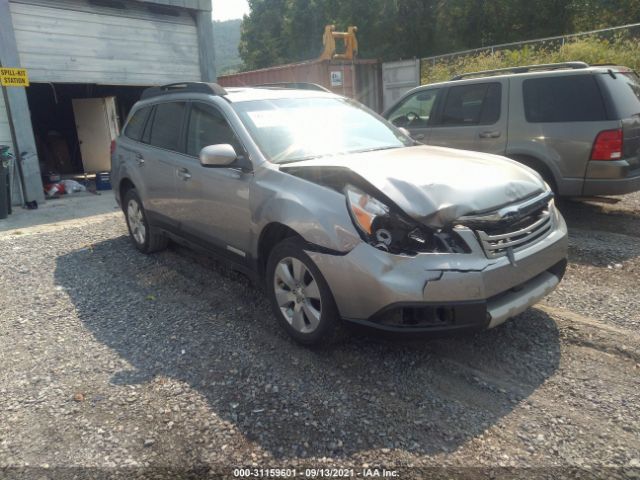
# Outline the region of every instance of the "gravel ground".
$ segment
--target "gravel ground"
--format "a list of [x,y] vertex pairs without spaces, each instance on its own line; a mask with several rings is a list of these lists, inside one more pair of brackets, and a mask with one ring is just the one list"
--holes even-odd
[[384,467],[407,479],[439,474],[464,478],[560,478],[640,478],[640,302],[637,291],[640,280],[640,193],[611,204],[566,202],[562,207],[571,229],[570,264],[564,282],[546,301],[499,328],[470,336],[418,340],[388,340],[360,333],[331,348],[309,349],[294,344],[276,325],[263,294],[242,277],[179,246],[149,257],[136,252],[128,239],[122,214],[112,213],[63,223],[45,230],[0,232],[0,478],[197,478],[222,474],[233,476],[232,467],[295,468],[354,467],[353,476],[364,476],[367,468]]

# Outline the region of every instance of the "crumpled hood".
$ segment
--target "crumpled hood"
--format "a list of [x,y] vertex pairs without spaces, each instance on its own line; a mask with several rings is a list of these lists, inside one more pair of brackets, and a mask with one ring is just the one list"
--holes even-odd
[[461,216],[493,210],[503,206],[544,192],[546,188],[540,176],[532,170],[504,157],[476,152],[429,146],[417,146],[322,158],[294,163],[289,166],[283,166],[282,170],[311,168],[320,169],[327,167],[349,169],[379,190],[388,197],[411,218],[432,228],[440,228],[452,223]]

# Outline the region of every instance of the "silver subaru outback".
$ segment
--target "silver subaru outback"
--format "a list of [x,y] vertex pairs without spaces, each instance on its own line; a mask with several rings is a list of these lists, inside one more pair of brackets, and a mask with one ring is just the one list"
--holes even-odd
[[327,92],[278,88],[223,88],[215,84],[185,83],[147,89],[132,110],[123,133],[112,146],[112,178],[117,201],[122,207],[134,245],[145,254],[163,249],[170,240],[216,255],[265,286],[274,313],[286,330],[299,342],[311,344],[330,340],[345,321],[393,332],[470,331],[495,327],[537,302],[557,286],[566,268],[567,230],[549,187],[536,172],[511,160],[490,154],[418,145],[403,132],[357,103]]

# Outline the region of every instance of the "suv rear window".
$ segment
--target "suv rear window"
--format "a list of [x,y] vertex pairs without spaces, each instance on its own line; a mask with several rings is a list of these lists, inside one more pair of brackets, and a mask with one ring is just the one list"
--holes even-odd
[[180,144],[182,124],[186,105],[184,102],[171,102],[167,103],[157,104],[149,137],[149,143],[154,146],[178,152],[183,151]]
[[615,106],[617,112],[620,118],[628,118],[640,114],[640,79],[636,73],[632,72],[615,72],[615,79],[607,73],[602,75],[604,82],[607,86]]
[[151,107],[144,107],[135,112],[127,124],[124,133],[127,137],[137,141],[140,141],[143,131],[148,115],[151,110]]
[[441,118],[436,124],[446,126],[465,125],[492,124],[498,121],[500,115],[501,99],[501,83],[481,83],[451,87],[448,91]]
[[542,122],[565,122],[598,121],[607,119],[604,103],[594,75],[573,75],[530,79],[523,81],[523,94],[526,120],[531,123]]

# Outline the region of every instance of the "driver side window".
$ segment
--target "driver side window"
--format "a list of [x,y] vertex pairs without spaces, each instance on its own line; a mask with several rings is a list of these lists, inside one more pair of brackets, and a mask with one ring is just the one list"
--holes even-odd
[[199,156],[201,149],[206,146],[220,144],[229,144],[233,146],[239,156],[243,154],[243,149],[238,139],[224,117],[217,109],[201,103],[193,102],[191,109],[187,133],[187,154],[193,156]]
[[412,95],[408,97],[393,110],[388,117],[391,122],[398,127],[417,128],[424,128],[428,127],[429,119],[438,95],[439,89],[431,89],[416,92]]

